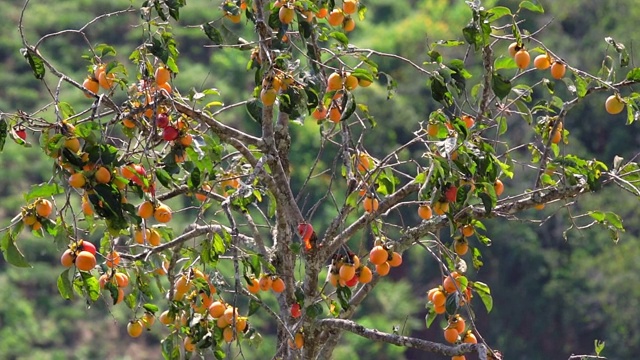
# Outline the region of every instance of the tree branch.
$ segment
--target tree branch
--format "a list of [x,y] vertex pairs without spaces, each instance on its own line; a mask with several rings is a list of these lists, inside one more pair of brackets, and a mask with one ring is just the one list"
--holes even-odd
[[415,349],[447,356],[462,355],[468,353],[476,352],[481,360],[487,360],[487,351],[484,344],[462,344],[455,346],[446,345],[417,338],[381,332],[374,329],[369,329],[350,320],[340,319],[323,319],[317,322],[322,327],[326,329],[335,329],[348,331],[365,338],[372,340]]

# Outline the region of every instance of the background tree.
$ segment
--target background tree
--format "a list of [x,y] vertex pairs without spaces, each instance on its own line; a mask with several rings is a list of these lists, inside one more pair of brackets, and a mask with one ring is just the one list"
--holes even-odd
[[[452,356],[475,351],[482,358],[495,353],[475,320],[481,303],[490,311],[494,303],[478,269],[489,260],[480,254],[491,241],[483,232],[485,218],[516,219],[516,213],[561,201],[569,209],[575,198],[613,183],[637,195],[637,164],[618,158],[608,164],[571,155],[569,126],[564,124],[569,112],[598,92],[612,94],[608,111],[620,100],[617,93],[635,84],[638,69],[629,70],[624,81],[616,81],[615,74],[630,63],[624,46],[608,38],[618,61],[608,55],[596,76],[582,71],[538,40],[538,26],[532,36],[519,21],[527,11],[542,12],[541,6],[525,1],[510,8],[470,3],[473,19],[463,30],[463,39],[429,43],[426,62],[349,44],[348,30],[368,14],[363,3],[224,3],[224,19],[204,18],[199,27],[216,48],[225,49],[238,66],[227,72],[210,71],[214,82],[234,83],[230,106],[224,92],[198,85],[202,77],[182,87],[178,56],[179,40],[172,31],[181,14],[199,4],[154,3],[109,13],[125,19],[139,11],[142,17],[140,41],[133,50],[116,44],[121,40],[112,34],[92,35],[90,30],[108,18],[104,15],[68,31],[45,32],[34,44],[22,33],[24,54],[37,79],[42,79],[53,103],[36,112],[5,114],[5,133],[22,145],[35,134],[43,151],[57,160],[52,178],[25,194],[27,204],[7,229],[1,248],[8,262],[18,266],[28,266],[15,241],[24,226],[54,239],[69,269],[58,277],[58,289],[65,299],[78,294],[94,303],[101,293],[131,308],[130,334],[137,335],[155,312],[162,319],[178,317],[161,346],[167,357],[178,357],[181,352],[212,351],[221,358],[225,350],[245,352],[242,343],[255,343],[261,332],[254,314],[259,308],[270,315],[269,323],[277,329],[278,344],[267,353],[275,356],[331,357],[343,330],[368,338]],[[432,255],[438,270],[428,283],[444,287],[429,292],[427,326],[437,317],[451,343],[472,342],[468,328],[481,344],[450,346],[400,335],[406,328],[378,332],[351,321],[356,311],[404,251],[410,249]],[[379,146],[385,140],[374,124],[399,117],[383,107],[373,111],[375,100],[401,95],[406,80],[408,94],[431,96],[436,102],[420,110],[429,121],[399,124],[393,148]],[[617,238],[622,227],[619,215],[577,207],[566,216],[578,230],[602,223]],[[66,35],[80,40],[89,69],[86,79],[76,82],[58,62],[67,56],[76,67],[80,59],[72,52],[61,52],[57,42]],[[424,76],[428,90],[412,88],[421,82],[386,72],[386,67],[407,68],[411,77]],[[628,123],[634,122],[635,93],[616,105],[622,110],[626,102]],[[507,177],[528,183],[500,198]],[[74,111],[81,104],[79,88],[93,101],[85,111]],[[534,65],[542,70],[551,67],[550,74],[527,69],[535,54],[543,56]],[[247,68],[254,74],[253,79],[238,82]],[[264,290],[279,290],[276,304]],[[97,250],[84,240],[92,237],[100,243]],[[186,227],[172,219],[174,213],[182,215]],[[326,11],[327,22],[310,19]],[[240,337],[239,347],[222,347]],[[249,116],[256,122],[250,125],[239,119]],[[367,270],[379,273],[367,282]],[[401,285],[386,289],[401,294]],[[420,325],[408,320],[405,325],[412,329]],[[309,113],[318,123],[303,121]],[[253,293],[254,280],[263,292]],[[384,85],[361,90],[373,82]],[[193,194],[202,204],[184,197]]]

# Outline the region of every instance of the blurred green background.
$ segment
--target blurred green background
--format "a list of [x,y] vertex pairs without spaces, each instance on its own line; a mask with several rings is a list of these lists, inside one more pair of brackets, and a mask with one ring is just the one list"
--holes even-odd
[[[482,248],[485,265],[476,276],[491,286],[495,309],[489,314],[478,304],[476,325],[488,343],[503,352],[507,359],[566,359],[571,354],[592,354],[594,339],[606,340],[604,355],[611,359],[630,359],[640,352],[640,297],[639,209],[636,199],[613,188],[579,199],[571,212],[576,215],[585,209],[614,210],[625,219],[626,230],[618,244],[612,242],[607,231],[600,228],[568,232],[566,241],[562,233],[571,225],[562,203],[549,206],[542,212],[521,213],[519,221],[489,221],[487,233],[494,245]],[[125,328],[132,312],[124,306],[110,307],[101,300],[89,307],[81,300],[65,302],[56,289],[60,251],[49,238],[36,238],[26,231],[18,242],[34,269],[16,269],[0,259],[0,358],[9,359],[161,359],[159,341],[168,333],[158,325],[138,339],[128,338]],[[632,47],[640,6],[636,0],[567,0],[542,2],[546,14],[534,16],[525,12],[522,27],[531,31],[547,26],[537,37],[574,67],[597,73],[607,49],[606,35],[626,44],[633,60],[637,51]],[[472,15],[464,1],[428,0],[367,0],[367,21],[359,23],[349,39],[360,47],[398,54],[420,64],[427,59],[428,44],[440,39],[462,39],[461,31]],[[189,0],[173,30],[178,42],[180,72],[172,84],[184,93],[191,89],[218,88],[226,105],[251,97],[254,73],[245,71],[250,53],[232,49],[213,49],[202,46],[210,43],[197,25],[221,17],[217,1]],[[391,332],[396,325],[402,333],[436,341],[444,341],[437,323],[427,330],[424,323],[426,291],[437,284],[437,265],[422,249],[412,249],[406,254],[403,266],[392,273],[361,306],[356,317],[365,326]],[[381,71],[391,74],[399,84],[395,97],[388,101],[386,89],[378,84],[358,93],[358,99],[367,103],[378,124],[365,138],[365,147],[375,156],[381,156],[408,140],[436,106],[425,82],[412,67],[392,58],[375,58]],[[564,127],[571,131],[571,142],[566,150],[588,158],[596,157],[610,165],[615,155],[628,157],[640,148],[640,132],[637,125],[624,126],[624,118],[606,115],[603,105],[606,94],[598,94],[579,104],[568,116]],[[31,112],[49,105],[51,97],[21,56],[18,23],[23,1],[9,0],[2,5],[5,21],[0,22],[0,112],[11,113],[18,109]],[[34,134],[28,134],[34,148],[23,148],[9,140],[0,158],[0,226],[6,226],[25,204],[21,195],[32,185],[49,180],[53,162],[39,151]],[[128,0],[101,2],[85,0],[31,0],[25,13],[24,28],[30,44],[47,33],[78,28],[101,13],[128,8]],[[136,12],[95,22],[86,32],[91,44],[105,43],[115,46],[122,62],[140,42],[139,16]],[[58,69],[80,82],[86,75],[87,61],[80,58],[88,49],[78,34],[66,34],[47,40],[40,49]],[[347,333],[334,353],[334,359],[437,359],[441,357],[366,340]],[[320,140],[314,120],[308,120],[304,126],[293,125],[292,163],[307,164],[314,160]],[[274,348],[274,327],[265,320],[255,320],[254,324],[265,338],[259,348],[242,347],[247,359],[268,359]],[[246,129],[253,126],[243,107],[220,116],[221,120]],[[506,181],[507,194],[517,194],[533,184],[530,173]],[[61,97],[78,108],[91,104],[77,89],[62,87]],[[527,127],[520,118],[509,120],[512,141],[525,141]],[[308,204],[316,203],[327,185],[318,179],[307,188]],[[315,212],[314,225],[321,229],[333,212],[330,205]],[[304,166],[294,167],[293,188],[299,188],[306,175]],[[249,39],[251,26],[229,25],[231,30]],[[485,8],[498,4],[516,9],[518,1],[484,1]],[[405,213],[402,218],[411,225],[419,221],[417,213]],[[333,149],[321,161],[331,167]],[[403,156],[420,157],[420,151],[410,151]],[[55,87],[56,80],[47,74],[48,85]],[[447,55],[456,55],[465,49],[452,49]],[[530,74],[532,84],[540,75]],[[495,49],[507,49],[505,43]],[[545,219],[540,223],[527,220]]]

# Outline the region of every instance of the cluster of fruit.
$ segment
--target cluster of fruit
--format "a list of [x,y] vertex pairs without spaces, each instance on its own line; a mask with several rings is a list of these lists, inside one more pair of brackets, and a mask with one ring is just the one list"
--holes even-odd
[[[551,76],[556,80],[560,80],[565,76],[567,67],[562,61],[552,58],[548,52],[537,56],[533,62],[535,69],[542,70],[550,69]],[[525,49],[524,45],[514,42],[510,44],[508,49],[510,56],[514,58],[517,66],[521,69],[526,69],[530,63],[530,53]],[[610,114],[619,114],[625,107],[625,103],[618,93],[617,93],[608,97],[605,102],[605,109]],[[559,143],[558,134],[552,134],[553,143]]]
[[160,245],[161,241],[161,236],[158,230],[154,228],[148,228],[148,227],[144,229],[140,228],[135,229],[133,238],[136,243],[142,245],[148,244],[153,247]]
[[129,322],[127,326],[127,331],[130,336],[135,338],[139,337],[142,333],[144,328],[150,330],[152,325],[155,323],[155,318],[154,314],[149,312],[145,312],[142,317],[138,319],[134,319]]
[[97,265],[96,254],[96,248],[92,243],[80,239],[80,240],[71,243],[68,248],[63,253],[61,257],[61,264],[66,267],[70,267],[75,265],[78,270],[87,272],[92,270]]
[[[543,70],[550,69],[551,76],[558,81],[563,78],[566,72],[566,65],[558,59],[554,59],[547,53],[536,56],[534,60],[534,67],[539,70]],[[525,48],[523,44],[518,44],[517,42],[513,42],[508,48],[509,54],[514,60],[519,69],[526,69],[530,64],[531,57],[529,53]]]
[[453,296],[459,296],[459,305],[462,306],[469,302],[472,297],[471,289],[467,286],[468,282],[466,278],[459,273],[455,271],[444,278],[442,285],[429,290],[427,298],[432,305],[433,309],[436,314],[443,314],[446,310],[446,302],[448,297]]
[[359,86],[364,87],[371,86],[372,82],[366,79],[357,77],[349,72],[333,72],[328,76],[326,91],[334,93],[330,106],[327,109],[322,103],[312,112],[312,116],[317,120],[323,120],[328,119],[335,123],[340,122],[344,109],[341,108],[340,101],[344,93],[348,91],[352,91]]
[[329,268],[328,279],[329,283],[335,287],[342,286],[353,287],[359,283],[364,284],[369,283],[372,279],[372,272],[370,268],[361,263],[359,257],[350,252],[346,255],[335,255]]
[[[93,66],[93,70],[87,77],[83,82],[82,86],[93,94],[97,95],[101,87],[106,90],[110,90],[112,88],[115,78],[116,78],[114,73],[107,73],[107,64],[98,64]],[[92,98],[95,96],[85,93],[86,98]]]
[[260,98],[262,102],[265,106],[271,106],[275,103],[278,93],[286,91],[291,86],[295,85],[295,80],[292,74],[285,72],[281,70],[276,70],[275,74],[264,78],[262,84],[262,89],[260,93]]
[[164,223],[169,222],[172,218],[172,211],[170,207],[165,204],[159,202],[145,201],[140,204],[137,211],[139,216],[144,219],[150,219],[152,216],[157,222]]
[[247,289],[250,293],[255,294],[259,293],[261,291],[267,291],[272,290],[276,293],[282,293],[285,289],[285,285],[284,280],[280,277],[276,275],[262,274],[259,279],[259,280],[254,277],[250,278],[250,283],[248,284]]
[[41,198],[37,198],[34,202],[27,206],[22,208],[22,220],[25,225],[30,226],[33,231],[39,231],[42,227],[42,222],[46,220],[51,214],[53,210],[53,204],[49,200]]
[[397,267],[401,265],[403,261],[401,254],[392,250],[384,244],[374,245],[369,254],[369,260],[375,267],[376,272],[381,276],[386,276],[390,271],[391,267]]
[[117,304],[121,302],[124,298],[124,290],[129,284],[129,279],[128,275],[122,272],[117,272],[113,271],[111,272],[107,272],[103,274],[99,277],[99,283],[100,289],[104,289],[109,284],[114,285],[118,292],[118,295],[114,303]]
[[281,23],[285,25],[291,24],[294,20],[297,10],[307,23],[311,23],[315,18],[322,19],[327,18],[328,23],[332,26],[341,26],[346,33],[354,30],[356,25],[355,20],[351,15],[355,14],[358,10],[359,0],[343,0],[342,8],[336,7],[330,13],[327,7],[320,7],[316,13],[310,10],[307,10],[300,6],[296,6],[293,1],[285,0],[276,0],[273,7],[274,9],[278,9],[278,16]]

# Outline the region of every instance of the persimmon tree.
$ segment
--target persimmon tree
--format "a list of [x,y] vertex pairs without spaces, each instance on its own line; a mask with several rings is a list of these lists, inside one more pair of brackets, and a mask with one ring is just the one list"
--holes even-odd
[[[640,68],[624,70],[630,63],[625,46],[607,37],[608,52],[597,75],[588,73],[563,61],[561,52],[544,46],[544,28],[533,34],[520,29],[522,15],[544,12],[536,2],[522,1],[516,10],[503,7],[483,8],[479,1],[468,1],[471,17],[457,40],[434,41],[422,60],[357,47],[348,37],[366,17],[366,4],[357,0],[315,1],[226,0],[211,15],[211,21],[200,25],[203,46],[238,48],[255,80],[253,92],[236,89],[246,100],[226,105],[218,89],[177,89],[173,80],[180,75],[180,39],[171,32],[187,2],[157,0],[88,20],[87,25],[30,39],[21,30],[29,27],[29,5],[26,1],[20,23],[24,56],[50,96],[53,118],[19,111],[2,115],[2,147],[8,137],[18,145],[39,147],[55,164],[50,180],[26,192],[24,210],[6,227],[1,246],[5,259],[14,266],[29,267],[28,258],[18,249],[22,230],[57,241],[64,270],[57,280],[63,298],[81,297],[90,303],[104,299],[131,309],[130,336],[137,337],[158,318],[171,331],[161,344],[164,356],[170,359],[211,352],[222,359],[229,350],[255,340],[260,330],[250,324],[257,311],[265,312],[277,327],[276,358],[329,358],[345,330],[369,339],[464,359],[464,354],[475,352],[482,359],[501,357],[474,322],[476,311],[492,311],[491,285],[466,275],[469,268],[483,266],[482,249],[491,243],[483,220],[491,218],[515,219],[517,213],[556,202],[569,209],[574,199],[609,185],[639,197],[640,171],[636,162],[618,157],[611,163],[567,153],[571,135],[563,120],[575,105],[603,92],[610,95],[603,107],[612,115],[626,110],[628,126],[638,117],[638,95],[627,90],[640,79]],[[427,327],[438,317],[446,323],[442,338],[422,339],[365,328],[354,318],[355,310],[394,267],[402,266],[402,252],[415,246],[439,264],[438,286],[425,294]],[[375,116],[357,96],[371,85],[386,87],[390,99],[399,85],[376,61],[388,56],[415,70],[416,81],[425,82],[437,107],[423,122],[414,124],[414,137],[385,154],[364,145],[368,135],[377,131]],[[96,23],[134,12],[140,14],[141,39],[134,51],[123,58],[117,48],[87,36],[86,30]],[[82,40],[87,52],[76,63],[89,69],[84,79],[73,78],[56,67],[55,59],[41,47],[60,35]],[[291,128],[315,122],[320,126],[321,147],[307,151],[317,153],[315,162],[305,163],[291,148]],[[566,213],[576,229],[600,225],[616,239],[625,228],[615,212],[595,210],[580,214]],[[527,191],[502,197],[507,178],[533,179]],[[67,87],[83,93],[93,102],[83,110],[60,95]],[[311,184],[323,182],[328,173],[330,184],[312,205],[305,201]],[[230,112],[248,119],[248,130],[222,123],[218,118]],[[514,141],[509,129],[514,124],[528,132],[527,141]],[[294,189],[291,169],[305,169],[305,181]],[[252,28],[253,39],[239,38],[228,27]],[[333,218],[320,221],[314,214],[321,208],[331,208]],[[408,224],[402,214],[418,214],[422,221]],[[318,160],[334,153],[330,166]],[[262,300],[275,295],[277,307]]]

